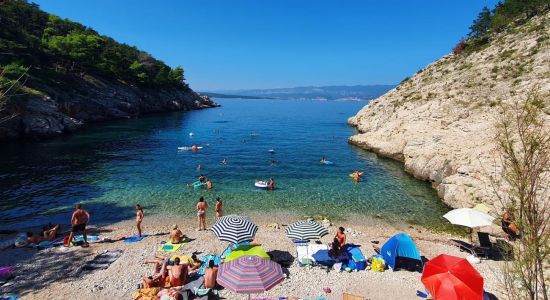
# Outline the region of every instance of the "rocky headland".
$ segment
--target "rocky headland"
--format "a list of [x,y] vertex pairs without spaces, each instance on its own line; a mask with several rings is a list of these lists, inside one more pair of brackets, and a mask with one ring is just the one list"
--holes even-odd
[[76,131],[87,124],[109,120],[138,117],[145,114],[173,111],[185,111],[219,106],[207,97],[202,97],[187,86],[180,86],[156,88],[141,87],[92,75],[66,77],[63,82],[55,82],[34,77],[33,84],[33,89],[40,91],[40,93],[21,96],[11,101],[2,114],[8,120],[0,124],[0,140],[24,138],[31,139],[46,138]]
[[405,170],[421,180],[431,181],[442,200],[451,207],[470,207],[478,203],[484,203],[494,207],[499,207],[492,178],[498,178],[501,165],[496,147],[495,134],[495,124],[499,117],[502,102],[512,105],[526,99],[529,92],[537,92],[547,105],[550,101],[550,14],[546,13],[533,18],[524,24],[512,27],[494,36],[489,43],[477,51],[466,54],[449,54],[424,68],[384,95],[372,101],[347,122],[358,129],[358,134],[351,137],[349,142],[363,148],[404,163]]

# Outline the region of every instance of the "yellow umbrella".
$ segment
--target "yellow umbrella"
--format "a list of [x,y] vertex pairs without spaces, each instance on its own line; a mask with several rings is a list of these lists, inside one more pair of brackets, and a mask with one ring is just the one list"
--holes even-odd
[[242,256],[257,256],[266,259],[270,259],[269,255],[259,246],[249,245],[242,245],[244,246],[240,246],[234,250],[225,258],[225,262],[229,262],[230,261],[238,258]]
[[475,205],[473,209],[476,209],[477,210],[488,214],[491,210],[491,208],[490,208],[486,205],[482,203]]

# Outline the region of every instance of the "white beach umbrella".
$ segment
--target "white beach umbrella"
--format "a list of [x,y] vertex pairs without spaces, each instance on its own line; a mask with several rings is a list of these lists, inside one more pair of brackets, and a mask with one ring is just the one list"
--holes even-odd
[[468,208],[458,208],[460,209],[455,209],[445,214],[443,217],[450,221],[452,224],[465,226],[470,228],[474,228],[478,227],[491,225],[495,218],[488,214],[483,212],[476,209]]

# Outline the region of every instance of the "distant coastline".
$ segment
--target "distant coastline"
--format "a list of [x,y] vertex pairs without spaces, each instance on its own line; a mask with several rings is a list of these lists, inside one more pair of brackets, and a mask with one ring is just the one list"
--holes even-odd
[[200,94],[215,98],[230,98],[253,99],[269,99],[292,100],[306,100],[329,101],[368,101],[379,97],[395,87],[395,85],[356,85],[354,86],[312,86],[285,88],[263,89],[254,89],[248,90],[244,89],[238,90],[222,90],[214,92],[201,92]]

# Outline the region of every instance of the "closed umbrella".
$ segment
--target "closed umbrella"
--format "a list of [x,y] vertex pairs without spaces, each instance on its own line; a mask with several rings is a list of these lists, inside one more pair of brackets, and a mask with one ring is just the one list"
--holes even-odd
[[452,300],[473,299],[477,299],[481,300],[483,297],[483,278],[472,266],[466,259],[448,255],[442,254],[427,262],[424,266],[424,269],[421,280],[425,287],[430,292],[434,299],[447,299]]
[[217,278],[217,282],[222,286],[230,290],[238,293],[249,294],[249,298],[251,293],[260,293],[270,289],[284,280],[285,276],[280,265],[272,261],[256,256],[242,256],[229,262],[223,263],[219,268]]
[[224,216],[217,220],[217,222],[209,229],[214,232],[218,239],[222,241],[226,241],[232,243],[238,243],[253,240],[258,229],[257,225],[251,221],[248,217],[231,215],[229,216]]
[[269,255],[260,246],[248,245],[244,245],[238,247],[229,254],[225,259],[226,263],[238,258],[242,256],[257,256],[266,259],[270,259]]
[[483,212],[476,209],[468,208],[460,208],[452,210],[444,215],[443,217],[450,221],[452,224],[465,226],[471,228],[491,225],[495,218],[488,214]]
[[286,229],[286,234],[288,238],[293,239],[304,240],[319,239],[324,235],[328,234],[328,230],[317,222],[310,220],[302,220],[289,225]]

